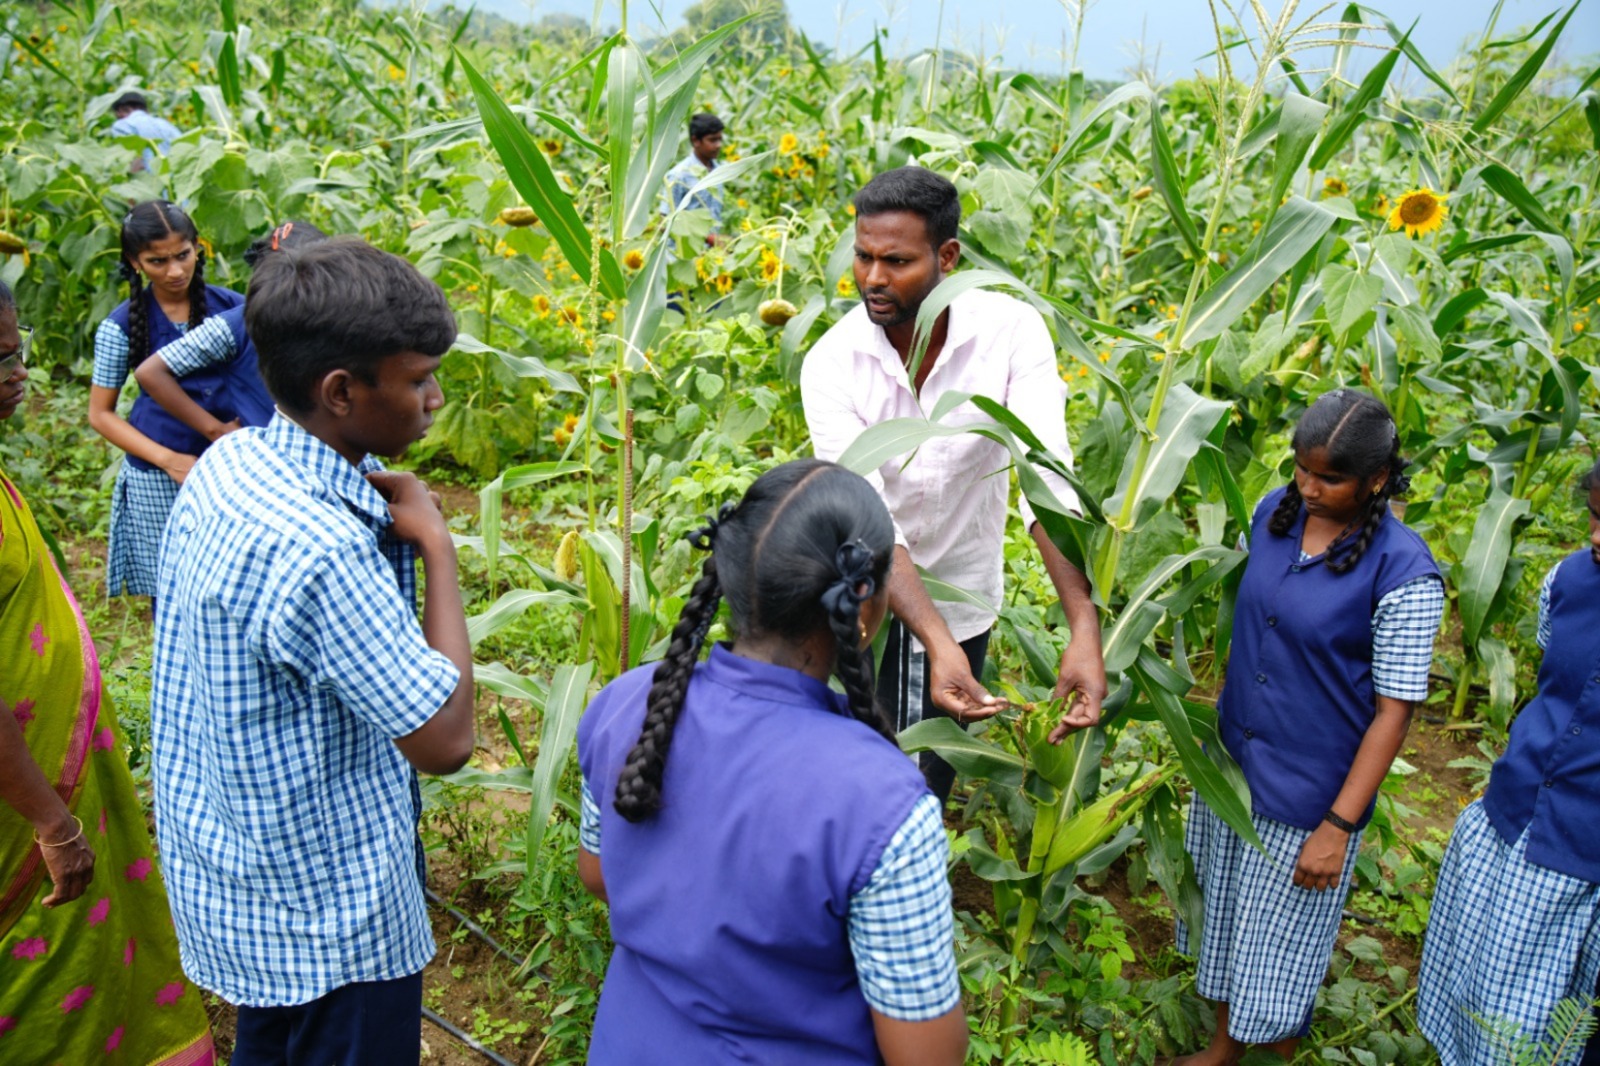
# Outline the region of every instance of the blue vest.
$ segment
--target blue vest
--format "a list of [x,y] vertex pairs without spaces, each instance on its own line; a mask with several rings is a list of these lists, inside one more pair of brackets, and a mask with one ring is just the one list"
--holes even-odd
[[[200,455],[211,442],[174,417],[141,390],[128,416],[128,422],[155,442],[183,454]],[[186,392],[203,408],[224,422],[240,416],[234,408],[229,382],[235,363],[206,367],[180,380]],[[152,289],[146,287],[143,291],[148,326],[149,352],[153,354],[184,335],[160,308]],[[235,336],[236,342],[243,336],[242,308],[245,297],[235,291],[213,285],[206,285],[206,309],[208,317],[237,307],[241,311]],[[129,301],[123,301],[108,317],[129,336]],[[156,469],[153,465],[130,455],[125,459],[137,469]],[[253,347],[250,369],[253,377],[260,377],[254,370]],[[265,425],[264,419],[246,424]],[[271,404],[269,400],[266,411],[270,417]]]
[[1538,693],[1513,722],[1507,751],[1494,765],[1483,806],[1492,824],[1509,845],[1527,829],[1526,857],[1530,862],[1591,883],[1600,883],[1600,569],[1586,548],[1564,559],[1551,586],[1549,610],[1551,633],[1538,676]]
[[[1257,510],[1252,527],[1250,554],[1238,593],[1230,658],[1218,707],[1221,740],[1240,766],[1250,787],[1253,813],[1306,830],[1317,828],[1337,797],[1375,713],[1376,695],[1372,678],[1372,619],[1382,596],[1410,580],[1439,571],[1423,539],[1391,514],[1385,517],[1355,569],[1339,575],[1326,568],[1324,554],[1302,563],[1299,559],[1305,516],[1304,507],[1286,536],[1273,536],[1267,523],[1286,490],[1270,493]],[[1370,803],[1358,823],[1364,827],[1373,809]]]
[[588,1061],[592,1064],[709,1066],[720,1062],[804,1066],[880,1062],[868,1006],[861,992],[846,932],[850,898],[866,885],[890,839],[927,788],[914,762],[848,714],[826,685],[797,671],[741,658],[720,645],[693,675],[666,762],[661,812],[635,826],[614,812],[615,783],[640,731],[655,665],[628,672],[597,695],[579,726],[578,743],[582,771],[601,809],[602,859],[615,949],[603,985]]

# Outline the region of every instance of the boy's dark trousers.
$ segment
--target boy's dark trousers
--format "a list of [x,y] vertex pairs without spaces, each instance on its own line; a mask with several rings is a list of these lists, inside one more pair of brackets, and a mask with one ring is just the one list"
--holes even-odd
[[[912,634],[897,620],[891,619],[876,682],[876,695],[881,710],[897,733],[919,720],[950,716],[933,704],[927,682],[925,654],[911,654]],[[950,764],[933,752],[923,752],[919,758],[919,765],[930,788],[944,804],[948,800],[955,781],[955,770]],[[969,662],[973,677],[981,680],[991,630],[959,643]]]
[[407,977],[342,986],[309,1003],[285,1007],[238,1007],[236,1045],[230,1062],[235,1066],[416,1066],[420,1060],[420,1024],[422,997],[422,972]]

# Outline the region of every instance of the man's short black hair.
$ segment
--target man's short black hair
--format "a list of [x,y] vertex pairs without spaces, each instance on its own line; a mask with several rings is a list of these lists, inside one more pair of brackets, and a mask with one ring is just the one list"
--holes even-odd
[[123,93],[114,100],[111,106],[113,112],[126,107],[142,110],[147,110],[148,106],[147,99],[141,92],[129,90]]
[[937,250],[946,241],[957,237],[961,213],[959,194],[950,181],[922,167],[902,166],[879,174],[855,194],[853,201],[858,218],[891,212],[909,212],[920,216],[924,221],[931,245]]
[[725,127],[721,119],[712,113],[697,113],[690,118],[689,133],[692,141],[699,140],[711,135],[722,132]]
[[330,371],[345,369],[369,383],[376,383],[378,365],[387,357],[408,351],[441,357],[455,342],[458,327],[443,290],[404,259],[380,250],[355,237],[338,237],[303,248],[287,248],[263,259],[255,269],[248,289],[245,315],[247,331],[257,350],[260,373],[274,399],[289,413],[310,414],[316,385]]

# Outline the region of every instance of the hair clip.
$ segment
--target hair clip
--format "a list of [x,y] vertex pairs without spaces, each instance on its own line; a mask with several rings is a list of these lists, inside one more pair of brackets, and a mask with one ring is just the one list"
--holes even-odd
[[287,240],[294,227],[294,222],[287,222],[274,229],[271,235],[271,250],[276,251],[280,250],[280,240]]

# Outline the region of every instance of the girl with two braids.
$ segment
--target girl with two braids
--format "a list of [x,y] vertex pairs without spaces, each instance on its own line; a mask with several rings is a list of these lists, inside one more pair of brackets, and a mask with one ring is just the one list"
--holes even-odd
[[[584,780],[580,875],[589,890],[609,904],[614,947],[595,1022],[589,1063],[958,1064],[964,1061],[967,1033],[954,957],[952,912],[940,807],[915,763],[900,752],[875,705],[868,648],[886,612],[894,529],[884,504],[866,480],[832,463],[811,459],[776,466],[690,540],[709,554],[659,664],[630,671],[600,692],[580,723],[578,745]],[[723,599],[728,605],[733,641],[699,655]]]
[[1406,736],[1414,704],[1426,698],[1433,643],[1445,606],[1442,579],[1427,545],[1392,512],[1390,502],[1408,487],[1396,424],[1382,402],[1354,390],[1339,389],[1323,395],[1305,412],[1293,433],[1294,477],[1258,504],[1251,528],[1248,559],[1238,595],[1230,657],[1218,706],[1220,738],[1250,786],[1253,826],[1267,853],[1247,843],[1196,795],[1188,825],[1188,845],[1205,899],[1204,930],[1179,929],[1179,942],[1199,954],[1197,989],[1217,1004],[1217,1028],[1207,1049],[1177,1061],[1204,1066],[1238,1062],[1250,1045],[1266,1045],[1288,1060],[1309,1029],[1316,992],[1327,971],[1363,829],[1372,814],[1375,796]]
[[141,392],[125,420],[117,411],[117,401],[129,375],[149,356],[216,314],[243,304],[243,295],[205,282],[203,252],[194,222],[178,207],[168,201],[146,201],[129,210],[121,226],[121,276],[129,285],[131,295],[100,324],[94,339],[95,356],[89,403],[89,425],[126,454],[113,489],[107,568],[107,593],[155,596],[160,536],[179,487],[198,455],[193,432]]

